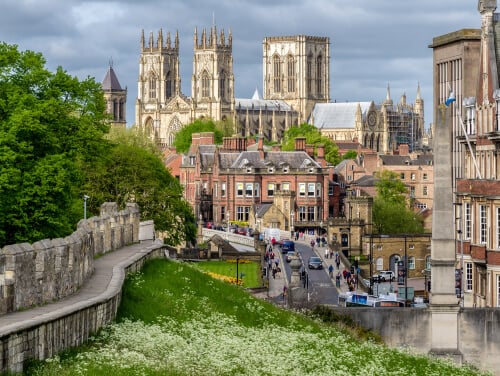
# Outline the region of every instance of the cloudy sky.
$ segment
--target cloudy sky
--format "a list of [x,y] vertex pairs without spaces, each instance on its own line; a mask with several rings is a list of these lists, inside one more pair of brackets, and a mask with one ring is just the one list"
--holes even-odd
[[193,31],[211,27],[214,21],[219,30],[232,31],[236,98],[250,98],[257,87],[262,94],[262,41],[265,36],[305,35],[330,37],[331,47],[331,101],[374,101],[379,104],[385,99],[387,85],[390,85],[392,98],[396,103],[404,92],[408,102],[414,102],[418,82],[425,102],[425,120],[427,127],[432,120],[432,50],[428,48],[434,37],[465,28],[480,28],[480,17],[475,0],[254,0],[125,0],[118,1],[40,0],[3,0],[0,14],[0,41],[18,45],[21,50],[34,50],[43,54],[51,71],[61,65],[67,72],[80,78],[91,76],[101,83],[111,59],[121,85],[128,88],[127,121],[130,126],[135,122],[134,104],[136,99],[141,29],[148,36],[151,31],[156,35],[159,29],[172,34],[179,33],[182,82],[182,92],[190,97],[193,50]]

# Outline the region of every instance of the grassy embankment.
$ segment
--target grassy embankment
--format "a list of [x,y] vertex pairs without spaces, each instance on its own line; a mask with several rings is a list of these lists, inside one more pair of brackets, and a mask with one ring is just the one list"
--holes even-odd
[[411,351],[397,351],[371,341],[358,340],[344,329],[301,314],[279,309],[268,303],[253,298],[240,287],[214,279],[187,264],[162,259],[150,262],[138,273],[127,279],[117,322],[93,337],[89,344],[31,368],[28,374],[37,375],[228,375],[437,375],[476,375],[480,372],[464,368],[457,368],[449,363],[411,354]]

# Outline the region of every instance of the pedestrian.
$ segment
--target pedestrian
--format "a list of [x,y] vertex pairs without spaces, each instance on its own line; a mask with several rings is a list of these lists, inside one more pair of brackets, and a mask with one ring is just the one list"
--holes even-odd
[[333,275],[334,268],[332,264],[330,264],[328,268],[329,272],[330,279],[331,277],[332,279]]
[[283,286],[283,300],[285,300],[287,295],[287,286],[285,286],[287,285]]
[[276,266],[277,268],[279,264],[279,259],[277,256],[274,261]]
[[312,248],[313,252],[314,251],[314,247],[315,243],[314,240],[311,240],[310,244]]
[[274,280],[276,278],[277,268],[276,270],[276,266],[274,263],[272,269],[272,275]]
[[333,253],[334,255],[333,250],[333,249],[330,249],[330,259],[333,259]]
[[329,253],[329,249],[327,248],[325,248],[325,259],[328,259]]
[[341,281],[341,274],[339,270],[336,277],[336,287],[340,287]]

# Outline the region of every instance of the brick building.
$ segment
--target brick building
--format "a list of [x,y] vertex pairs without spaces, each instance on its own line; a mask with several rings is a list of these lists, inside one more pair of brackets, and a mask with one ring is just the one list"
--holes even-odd
[[192,203],[196,217],[208,222],[224,225],[227,221],[261,229],[266,227],[309,232],[316,231],[325,226],[329,217],[339,217],[341,206],[340,202],[339,185],[333,181],[333,167],[324,160],[324,146],[318,146],[314,158],[314,146],[305,144],[305,138],[297,138],[295,142],[295,151],[282,151],[279,145],[268,147],[263,145],[263,138],[248,139],[237,136],[225,138],[222,146],[214,144],[213,132],[192,134],[192,144],[189,152],[182,156],[182,161],[177,171],[170,170],[174,176],[178,175],[183,186],[186,199]]

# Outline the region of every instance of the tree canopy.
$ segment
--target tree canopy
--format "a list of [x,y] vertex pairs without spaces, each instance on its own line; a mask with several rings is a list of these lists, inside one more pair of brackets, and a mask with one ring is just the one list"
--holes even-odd
[[422,219],[418,214],[406,206],[408,190],[396,173],[392,171],[385,170],[378,174],[379,179],[376,184],[377,190],[377,195],[374,200],[373,211],[373,221],[376,231],[380,234],[393,234],[402,233],[415,234],[424,232]]
[[185,126],[177,132],[173,144],[176,148],[177,152],[184,153],[188,151],[191,145],[193,133],[204,132],[214,132],[214,140],[215,144],[222,144],[223,140],[223,137],[232,135],[232,126],[228,121],[219,122],[215,122],[211,120],[198,119],[193,122]]
[[20,52],[16,46],[0,43],[0,158],[1,162],[0,177],[0,245],[38,240],[42,237],[57,237],[71,232],[81,213],[75,210],[75,201],[80,193],[78,188],[82,181],[80,164],[91,162],[102,150],[102,135],[108,131],[105,113],[105,104],[100,85],[90,78],[81,82],[70,76],[59,67],[54,74],[45,69],[45,61],[41,54],[30,51]]
[[90,196],[88,203],[89,214],[98,214],[100,205],[106,201],[114,201],[121,205],[128,201],[137,202],[141,211],[141,219],[154,219],[157,230],[168,231],[170,244],[178,244],[184,237],[193,238],[195,233],[193,211],[182,198],[182,188],[164,167],[159,154],[143,139],[124,133],[120,136],[108,137],[109,124],[101,85],[91,77],[81,81],[69,75],[60,67],[54,73],[45,69],[45,60],[41,54],[30,51],[19,52],[17,46],[0,43],[0,213],[0,246],[66,236],[74,231],[79,220],[83,218],[83,194]]
[[285,131],[282,144],[282,151],[291,151],[295,150],[295,138],[300,137],[306,137],[306,144],[311,144],[316,146],[320,145],[324,145],[325,151],[325,160],[330,163],[335,165],[339,163],[340,159],[338,152],[338,146],[327,137],[322,135],[320,131],[313,125],[304,123],[297,127],[292,127]]

